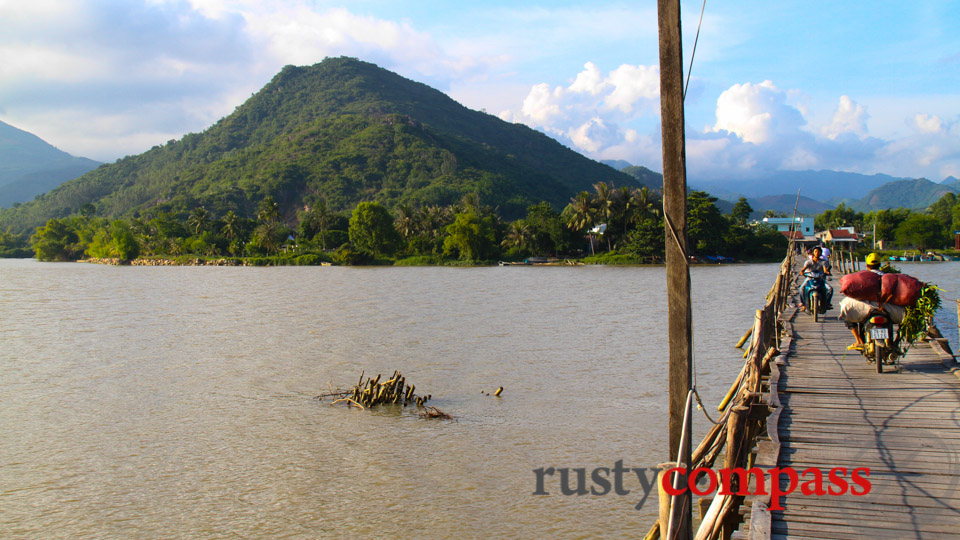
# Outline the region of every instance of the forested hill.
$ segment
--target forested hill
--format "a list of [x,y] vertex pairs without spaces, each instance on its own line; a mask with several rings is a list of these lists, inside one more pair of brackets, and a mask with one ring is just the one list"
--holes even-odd
[[546,200],[561,208],[579,191],[589,190],[598,182],[637,186],[642,182],[570,150],[540,132],[459,105],[443,93],[365,62],[350,58],[334,58],[309,67],[288,66],[236,110],[200,134],[190,134],[100,168],[59,187],[32,202],[0,213],[0,227],[28,230],[53,217],[66,216],[83,208],[105,217],[148,215],[163,211],[184,213],[199,205],[218,216],[230,210],[252,217],[258,202],[269,195],[277,201],[285,218],[292,221],[297,210],[323,197],[332,209],[348,209],[362,201],[378,201],[389,207],[403,202],[413,205],[448,204],[468,193],[477,193],[484,204],[499,207],[503,217],[518,217],[528,205]]
[[8,206],[15,202],[25,201],[65,181],[79,176],[97,167],[99,163],[89,159],[73,156],[58,149],[32,134],[0,121],[0,207]]

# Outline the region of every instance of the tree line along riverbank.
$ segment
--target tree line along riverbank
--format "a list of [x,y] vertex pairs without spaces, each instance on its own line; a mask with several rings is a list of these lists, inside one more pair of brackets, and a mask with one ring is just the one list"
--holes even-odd
[[[34,256],[41,261],[152,261],[132,264],[211,264],[244,266],[341,264],[446,265],[494,264],[498,261],[521,261],[531,257],[555,257],[599,264],[647,264],[662,261],[664,246],[662,203],[655,191],[597,183],[594,193],[581,192],[560,212],[545,202],[527,207],[526,216],[513,221],[503,220],[497,209],[482,204],[478,196],[470,195],[451,205],[413,208],[402,204],[390,209],[376,202],[361,203],[349,211],[333,211],[322,200],[292,216],[281,216],[278,204],[269,196],[261,200],[253,217],[245,217],[231,210],[220,216],[211,215],[203,206],[177,213],[159,212],[112,220],[94,215],[94,208],[85,208],[71,216],[50,219],[30,236],[0,232],[0,256]],[[723,256],[746,261],[779,260],[786,245],[785,238],[771,228],[748,222],[752,210],[743,198],[728,216],[721,213],[709,193],[694,191],[688,196],[688,232],[694,256]]]
[[[179,213],[159,212],[112,220],[95,216],[89,207],[71,216],[51,219],[29,236],[0,230],[0,257],[34,257],[42,261],[137,261],[137,265],[226,265],[249,266],[284,265],[473,265],[541,258],[573,259],[590,264],[655,264],[663,261],[664,230],[660,199],[655,191],[597,184],[594,193],[581,192],[559,213],[547,202],[528,207],[525,217],[506,222],[495,209],[481,204],[478,196],[468,196],[453,205],[412,208],[401,204],[391,210],[377,203],[361,203],[350,211],[333,211],[322,201],[291,216],[281,216],[276,202],[268,196],[260,202],[254,217],[248,218],[231,211],[216,217],[200,206]],[[783,236],[770,228],[749,219],[753,208],[742,197],[729,214],[722,214],[709,194],[695,190],[688,195],[688,232],[691,255],[708,263],[718,255],[743,262],[778,261],[787,242]],[[872,236],[875,226],[876,240],[905,249],[940,248],[950,240],[947,231],[960,230],[960,203],[951,193],[923,212],[901,209],[860,213],[842,204],[815,217],[818,229],[851,226]],[[861,250],[869,250],[872,238],[866,238]]]

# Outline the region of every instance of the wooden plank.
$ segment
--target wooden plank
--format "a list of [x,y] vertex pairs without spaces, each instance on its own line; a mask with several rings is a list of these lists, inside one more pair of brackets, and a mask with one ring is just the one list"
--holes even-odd
[[822,539],[851,540],[861,540],[865,538],[881,538],[899,540],[907,538],[921,538],[925,536],[929,538],[960,538],[960,533],[956,529],[937,532],[933,534],[922,535],[923,531],[912,529],[893,530],[879,525],[871,527],[867,523],[849,524],[845,526],[835,523],[820,523],[816,521],[797,521],[787,522],[780,520],[774,520],[771,524],[771,532],[775,534],[788,534],[792,539],[795,534],[816,537]]
[[781,502],[785,513],[817,513],[846,515],[855,510],[858,514],[867,515],[877,514],[883,516],[921,515],[928,519],[956,524],[958,509],[952,505],[937,506],[933,505],[912,507],[906,510],[902,505],[880,502],[867,505],[855,506],[846,504],[842,501],[833,501],[828,498],[814,500],[808,499],[795,499]]

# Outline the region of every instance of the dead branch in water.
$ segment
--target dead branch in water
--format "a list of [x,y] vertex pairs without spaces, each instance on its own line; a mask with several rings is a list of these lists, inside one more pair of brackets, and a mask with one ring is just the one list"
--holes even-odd
[[419,418],[432,419],[441,419],[450,420],[454,417],[446,413],[433,406],[427,406],[425,411],[418,414]]
[[380,383],[381,373],[374,378],[364,379],[362,371],[359,381],[352,389],[346,390],[340,389],[334,390],[330,384],[330,393],[318,395],[317,399],[322,401],[326,398],[334,398],[333,404],[346,401],[362,407],[369,408],[381,405],[398,405],[405,406],[414,402],[419,409],[432,397],[431,395],[419,396],[414,393],[415,386],[406,383],[406,379],[399,371],[395,371],[393,375],[387,380]]
[[365,408],[359,403],[348,397],[344,397],[336,400],[331,403],[331,405],[333,405],[340,402],[344,402],[344,401],[348,402],[348,405],[351,404],[355,405],[363,410],[365,410]]

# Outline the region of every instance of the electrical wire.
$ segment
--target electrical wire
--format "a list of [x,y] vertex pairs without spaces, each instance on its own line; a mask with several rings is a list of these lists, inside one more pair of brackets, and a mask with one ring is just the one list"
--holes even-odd
[[706,0],[704,0],[703,3],[699,20],[695,39],[691,56],[690,65],[689,63],[687,78],[684,88],[682,99],[682,101],[685,101],[692,71],[693,62],[696,50],[703,17],[705,10],[705,6]]

